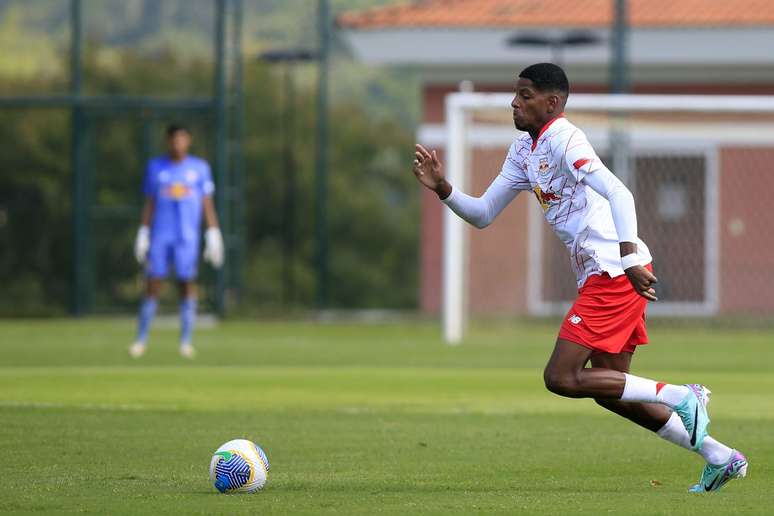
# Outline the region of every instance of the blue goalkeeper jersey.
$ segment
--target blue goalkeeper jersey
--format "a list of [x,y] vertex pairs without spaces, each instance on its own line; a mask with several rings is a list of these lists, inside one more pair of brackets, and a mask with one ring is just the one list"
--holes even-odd
[[198,243],[200,232],[204,196],[213,195],[214,187],[209,164],[201,158],[189,156],[178,162],[174,161],[166,155],[149,160],[144,178],[143,189],[145,196],[154,200],[155,204],[151,227],[151,243]]

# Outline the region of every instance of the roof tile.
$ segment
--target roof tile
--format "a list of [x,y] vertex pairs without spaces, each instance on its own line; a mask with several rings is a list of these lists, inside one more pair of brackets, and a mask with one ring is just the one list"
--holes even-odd
[[[612,20],[612,0],[422,0],[413,2],[358,11],[345,12],[336,17],[339,27],[354,29],[420,28],[428,27],[441,28],[513,27],[592,27],[609,26]],[[640,27],[701,27],[724,26],[774,26],[774,0],[629,0],[631,26]]]

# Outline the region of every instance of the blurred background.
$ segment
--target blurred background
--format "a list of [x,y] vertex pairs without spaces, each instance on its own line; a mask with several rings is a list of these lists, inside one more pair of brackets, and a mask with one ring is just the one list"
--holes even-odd
[[142,284],[141,272],[130,254],[142,200],[141,183],[147,158],[165,152],[163,131],[169,122],[182,122],[193,128],[194,152],[210,160],[218,187],[216,200],[228,246],[226,266],[219,275],[203,268],[206,308],[224,313],[260,313],[335,307],[413,309],[417,298],[417,191],[404,165],[411,153],[419,103],[416,78],[405,70],[371,67],[351,58],[337,36],[331,34],[335,11],[384,4],[378,1],[316,1],[117,0],[5,0],[0,3],[0,130],[5,148],[0,159],[0,265],[4,295],[0,305],[2,315],[80,314],[134,312]]
[[[203,267],[203,310],[231,316],[279,315],[334,310],[396,310],[435,316],[441,309],[442,208],[432,195],[419,189],[408,169],[414,140],[445,151],[444,100],[453,91],[509,92],[515,74],[529,63],[550,60],[566,67],[574,93],[629,93],[750,96],[774,94],[774,58],[768,50],[774,34],[774,9],[765,2],[583,0],[579,2],[513,0],[401,2],[390,0],[2,0],[0,6],[0,266],[0,316],[75,315],[135,312],[144,281],[131,252],[142,200],[140,188],[145,160],[163,151],[163,128],[173,120],[192,127],[195,153],[211,161],[217,185],[216,201],[227,243],[226,267],[217,273]],[[654,252],[666,316],[699,316],[769,325],[774,307],[774,294],[769,289],[774,261],[763,246],[774,226],[764,212],[774,153],[774,111],[736,112],[734,98],[716,97],[726,109],[667,114],[642,112],[626,117],[600,109],[570,113],[587,132],[599,153],[636,194],[642,237]],[[557,316],[574,294],[573,279],[560,243],[530,218],[537,205],[523,194],[490,230],[470,233],[466,309],[477,316]],[[499,169],[513,131],[506,117],[489,108],[474,114],[465,138],[471,157],[468,189],[479,195]]]

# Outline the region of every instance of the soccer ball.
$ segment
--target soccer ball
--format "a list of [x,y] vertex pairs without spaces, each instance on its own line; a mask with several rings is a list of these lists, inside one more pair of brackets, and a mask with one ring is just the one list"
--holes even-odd
[[218,491],[222,493],[251,493],[262,489],[267,480],[268,471],[270,467],[268,458],[262,449],[254,443],[245,439],[236,439],[227,442],[217,449],[210,462],[210,480]]

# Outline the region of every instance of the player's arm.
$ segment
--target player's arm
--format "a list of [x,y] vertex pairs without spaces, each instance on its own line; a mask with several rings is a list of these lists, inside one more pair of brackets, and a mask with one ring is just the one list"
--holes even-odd
[[155,202],[153,198],[148,196],[145,200],[141,213],[141,219],[139,228],[135,239],[134,252],[136,260],[141,264],[145,262],[150,245],[150,226],[155,208]]
[[206,228],[219,228],[218,218],[213,199],[212,195],[205,195],[203,198],[203,208],[205,219]]
[[442,170],[442,165],[435,151],[431,153],[421,145],[417,144],[416,147],[413,171],[419,182],[437,194],[440,200],[446,204],[452,211],[464,220],[480,229],[489,225],[499,214],[518,194],[518,190],[512,189],[506,180],[499,176],[492,182],[487,190],[481,197],[474,197],[454,188],[446,180]]
[[656,301],[655,291],[651,286],[658,281],[655,276],[637,261],[637,222],[635,205],[633,196],[627,187],[600,161],[596,165],[591,172],[586,174],[580,181],[608,200],[610,205],[614,224],[618,233],[620,253],[622,260],[622,267],[633,286],[638,293],[649,300]]

